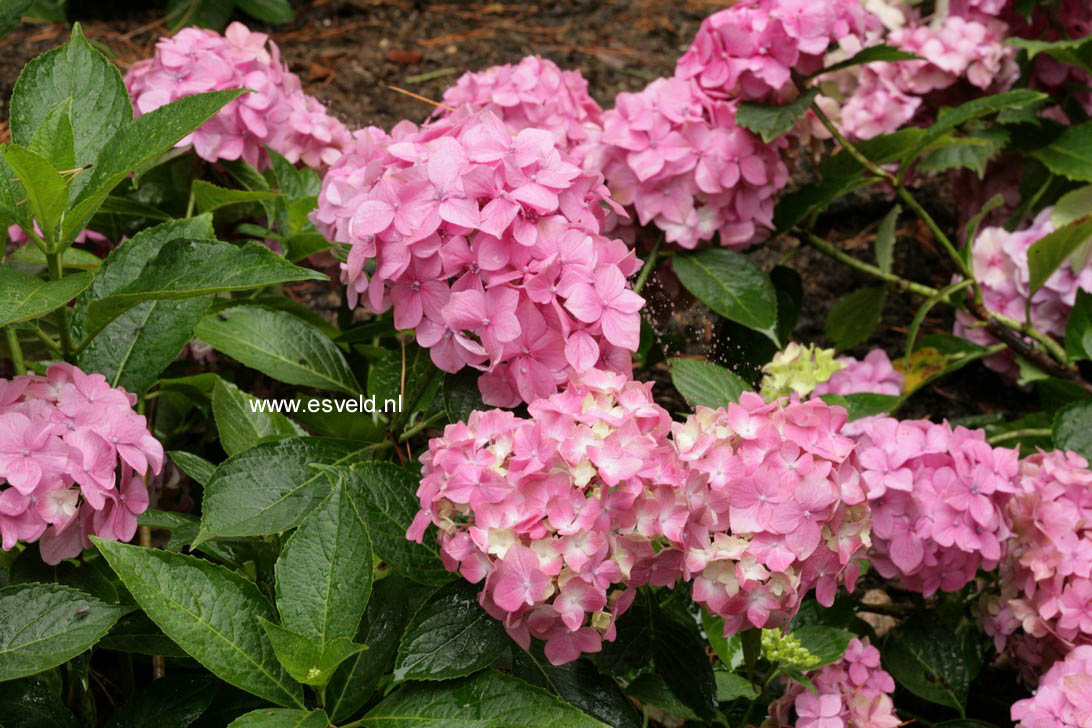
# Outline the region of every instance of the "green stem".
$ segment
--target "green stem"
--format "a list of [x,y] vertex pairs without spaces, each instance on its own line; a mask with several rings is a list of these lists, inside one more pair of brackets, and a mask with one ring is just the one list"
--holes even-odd
[[189,196],[185,217],[191,219],[195,205],[195,197],[191,187],[191,192]]
[[1026,428],[1002,433],[988,439],[988,444],[993,445],[1010,440],[1018,439],[1024,437],[1049,437],[1053,434],[1051,428]]
[[1067,356],[1063,347],[1052,338],[1026,323],[1015,320],[996,312],[990,311],[991,317],[1000,324],[1033,339],[1048,352],[1052,357],[1064,365],[1067,361]]
[[406,430],[399,436],[399,442],[404,442],[435,423],[443,417],[445,413],[437,413]]
[[[69,313],[67,303],[56,310],[56,321],[60,335],[62,352],[65,360],[70,360],[74,349],[69,326]],[[46,253],[50,281],[58,281],[63,278],[62,253]]]
[[652,248],[647,259],[636,280],[633,288],[634,292],[639,293],[643,288],[656,265],[660,246],[663,240],[662,237],[657,239]]
[[40,327],[36,327],[33,332],[53,353],[59,356],[62,355],[62,350],[60,344],[47,335]]
[[16,330],[12,325],[4,328],[6,337],[7,344],[11,357],[15,375],[18,376],[26,373],[25,363],[21,347],[18,341]]
[[805,242],[822,253],[839,261],[859,271],[892,284],[903,290],[929,298],[939,295],[939,290],[900,277],[892,273],[886,272],[877,267],[860,260],[836,248],[809,231],[805,236]]

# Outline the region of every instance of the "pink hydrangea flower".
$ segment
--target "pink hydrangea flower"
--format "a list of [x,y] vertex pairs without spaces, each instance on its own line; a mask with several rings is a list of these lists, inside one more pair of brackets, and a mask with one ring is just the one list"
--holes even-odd
[[[416,329],[417,339],[439,368],[452,373],[468,365],[484,372],[478,381],[485,403],[506,408],[554,393],[571,372],[598,366],[628,372],[630,352],[638,347],[642,300],[625,281],[640,265],[625,243],[602,234],[607,209],[621,215],[623,210],[610,200],[600,175],[581,171],[547,131],[530,127],[514,133],[494,112],[464,109],[418,128],[404,122],[388,135],[377,129],[364,130],[325,177],[313,221],[328,238],[352,244],[341,274],[352,306],[361,298],[377,313],[393,307],[396,327]],[[375,273],[364,272],[367,261],[375,260]]]
[[87,374],[70,364],[51,364],[45,376],[27,375],[0,381],[0,539],[4,550],[10,550],[19,541],[40,541],[40,553],[45,563],[56,564],[90,546],[89,534],[122,541],[132,540],[137,526],[136,517],[148,508],[148,494],[144,478],[162,470],[164,453],[161,444],[150,434],[144,417],[131,410],[136,398],[121,389],[112,388],[100,374]]
[[1042,677],[1032,697],[1015,702],[1011,708],[1011,719],[1016,722],[1016,728],[1084,728],[1092,723],[1092,645],[1083,645],[1075,648],[1061,661],[1055,663]]
[[352,138],[347,128],[312,97],[303,92],[301,82],[280,59],[279,50],[266,34],[254,32],[235,21],[221,35],[213,31],[191,27],[159,40],[153,57],[134,64],[125,76],[137,117],[185,96],[222,89],[245,88],[253,90],[225,106],[215,116],[176,145],[180,147],[191,145],[199,156],[208,161],[242,159],[261,169],[269,164],[266,144],[294,163],[299,162],[320,169],[335,163]]
[[948,592],[959,590],[973,579],[979,568],[994,569],[1003,556],[1005,542],[1010,534],[1004,509],[1016,487],[1013,482],[1019,464],[1016,450],[989,447],[983,431],[932,423],[926,420],[898,420],[888,417],[873,417],[856,422],[860,432],[855,435],[861,475],[872,511],[872,565],[884,578],[898,578],[905,587],[929,596],[939,589]]
[[[73,243],[81,244],[90,242],[103,244],[109,246],[110,242],[107,237],[95,231],[89,229],[85,229],[75,236]],[[29,236],[24,232],[20,226],[16,224],[12,224],[7,229],[8,238],[14,244],[18,246],[24,245],[30,241]],[[36,219],[34,222],[34,229],[35,233],[41,236],[41,230]]]
[[845,365],[843,369],[836,372],[826,381],[819,384],[813,391],[813,395],[834,394],[872,393],[896,396],[901,394],[904,381],[904,376],[894,368],[886,352],[881,349],[873,349],[861,360],[846,356],[838,357],[836,361]]
[[853,638],[842,659],[806,674],[817,690],[814,694],[798,682],[783,678],[786,688],[784,695],[769,705],[769,718],[762,724],[762,728],[896,728],[902,723],[895,712],[890,695],[895,689],[894,679],[881,667],[880,652],[865,639]]
[[673,439],[683,466],[690,471],[686,489],[689,522],[681,537],[685,578],[693,581],[692,598],[724,618],[726,634],[753,627],[770,627],[787,623],[808,591],[814,588],[821,604],[831,604],[840,583],[852,587],[868,542],[869,511],[853,454],[854,442],[838,433],[846,419],[845,409],[828,406],[820,400],[765,402],[755,393],[744,393],[738,403],[717,411],[701,407],[683,423],[673,424]]

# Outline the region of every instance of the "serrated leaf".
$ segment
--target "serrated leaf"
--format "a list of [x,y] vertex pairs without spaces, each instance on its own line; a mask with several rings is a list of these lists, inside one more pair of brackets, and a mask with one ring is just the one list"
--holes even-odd
[[751,102],[743,102],[738,105],[734,119],[738,125],[761,136],[763,142],[768,143],[793,128],[797,120],[804,115],[819,92],[817,88],[811,88],[787,104],[762,104]]
[[878,267],[888,274],[892,270],[894,248],[896,240],[895,229],[898,217],[901,212],[901,206],[896,204],[882,220],[877,230],[877,236],[875,244],[875,254]]
[[918,166],[920,172],[939,173],[954,169],[967,169],[973,171],[980,179],[984,176],[987,165],[999,155],[1009,142],[1009,135],[1001,129],[983,131],[973,135],[954,138],[951,142],[934,149],[923,156]]
[[116,317],[140,303],[153,300],[176,300],[234,291],[248,290],[281,283],[303,280],[325,280],[324,274],[292,265],[261,244],[251,243],[242,247],[211,240],[174,239],[163,245],[156,256],[149,261],[137,278],[118,290],[91,302],[87,310],[85,328],[89,335],[96,334]]
[[1092,123],[1087,122],[1076,126],[1069,127],[1048,145],[1031,154],[1041,161],[1050,171],[1074,181],[1092,182]]
[[820,660],[807,669],[812,670],[832,663],[842,658],[851,641],[855,635],[847,631],[830,627],[814,625],[802,627],[792,631],[791,635],[797,639],[805,649]]
[[15,173],[25,192],[31,213],[40,226],[49,250],[59,252],[58,237],[61,220],[68,201],[69,189],[62,177],[46,159],[29,150],[14,144],[8,143],[0,147],[0,154]]
[[1054,418],[1052,430],[1055,446],[1063,450],[1071,450],[1081,455],[1086,459],[1092,461],[1092,402],[1073,402],[1059,410]]
[[673,269],[682,284],[700,301],[718,314],[764,334],[776,343],[777,305],[776,293],[768,275],[751,259],[741,254],[721,248],[676,254],[673,259]]
[[1061,265],[1087,240],[1092,236],[1092,213],[1054,231],[1033,243],[1026,253],[1029,271],[1029,300],[1038,291]]
[[1054,41],[1043,41],[1017,37],[1007,38],[1005,42],[1027,50],[1029,61],[1040,53],[1047,53],[1063,63],[1077,66],[1087,72],[1092,72],[1092,40],[1087,36],[1074,39],[1066,39]]
[[449,681],[405,684],[385,698],[365,715],[361,723],[368,728],[423,728],[427,726],[448,725],[471,728],[604,728],[605,724],[579,711],[544,690],[532,686],[517,678],[492,670],[487,670],[470,677]]
[[227,728],[328,728],[329,720],[323,710],[277,709],[262,708],[245,714],[237,718],[229,724]]
[[330,494],[301,524],[285,545],[276,563],[276,602],[284,627],[306,636],[322,647],[339,639],[350,639],[355,636],[372,590],[373,564],[369,535],[364,517],[346,486],[339,481],[334,486]]
[[277,704],[303,707],[303,691],[278,662],[267,637],[257,622],[258,617],[275,618],[273,607],[252,582],[230,570],[195,557],[158,550],[126,545],[92,537],[93,542],[106,559],[144,611],[175,643],[222,680]]
[[307,515],[327,497],[331,490],[328,476],[311,464],[337,465],[347,463],[364,456],[362,445],[353,441],[323,438],[301,437],[264,443],[228,459],[216,469],[204,491],[200,534],[193,546],[212,538],[233,538],[266,535],[281,532],[299,525]]
[[641,716],[614,680],[600,673],[591,661],[585,658],[557,666],[550,664],[539,644],[532,644],[531,649],[516,651],[513,659],[512,674],[528,683],[551,691],[573,706],[615,728],[639,728],[642,724]]
[[192,183],[191,194],[197,209],[201,212],[210,212],[230,205],[257,202],[279,198],[281,193],[270,191],[232,189],[222,187],[203,180],[196,180]]
[[259,400],[244,392],[234,385],[218,377],[213,391],[212,404],[214,419],[223,449],[231,457],[255,446],[263,440],[307,435],[305,431],[280,412],[256,411]]
[[919,616],[911,619],[898,626],[889,634],[882,654],[884,667],[898,683],[914,694],[928,701],[953,708],[961,713],[967,698],[969,683],[962,646],[958,638],[942,621],[931,616]]
[[124,702],[111,717],[104,728],[186,728],[200,717],[211,704],[216,694],[217,682],[209,675],[170,675],[152,681],[149,686]]
[[203,486],[207,485],[216,469],[216,465],[198,455],[178,450],[167,452],[171,459],[186,475],[199,484]]
[[672,360],[671,369],[672,383],[692,407],[700,405],[712,408],[725,407],[729,404],[737,402],[741,394],[752,389],[745,380],[726,368],[707,361],[677,358]]
[[348,658],[366,649],[364,645],[355,644],[343,636],[321,644],[310,637],[298,633],[271,622],[263,618],[259,618],[259,622],[269,638],[278,659],[293,678],[302,684],[321,687],[326,685],[339,665]]
[[78,295],[92,283],[95,275],[86,271],[67,276],[57,281],[47,281],[18,272],[8,265],[0,264],[0,327],[38,318],[66,304]]
[[502,624],[484,611],[478,602],[477,588],[463,580],[456,580],[438,591],[417,611],[407,627],[400,643],[394,670],[394,681],[399,682],[410,680],[440,680],[467,675],[489,666],[502,654],[509,642]]
[[74,138],[71,120],[72,98],[68,97],[59,102],[45,117],[39,125],[28,147],[29,150],[43,158],[57,171],[76,169]]
[[341,351],[322,331],[292,314],[259,306],[242,305],[208,315],[195,327],[198,338],[218,351],[279,381],[357,395],[361,390]]
[[824,328],[825,335],[833,342],[836,349],[843,350],[851,348],[867,340],[880,323],[887,294],[884,288],[877,287],[862,287],[843,297],[833,306],[828,314]]
[[742,698],[753,700],[758,697],[758,691],[752,683],[741,675],[724,671],[714,671],[717,689],[716,698],[718,702],[726,702]]

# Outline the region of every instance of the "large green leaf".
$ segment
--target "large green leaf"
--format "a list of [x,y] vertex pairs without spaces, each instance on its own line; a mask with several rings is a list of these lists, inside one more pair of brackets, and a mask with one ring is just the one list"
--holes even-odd
[[533,644],[529,651],[515,651],[511,674],[534,685],[554,692],[570,704],[616,728],[639,728],[642,724],[641,715],[612,678],[602,675],[589,659],[581,659],[559,666],[552,665],[537,644]]
[[57,584],[17,584],[0,590],[0,682],[35,674],[63,663],[93,646],[129,608],[109,604],[78,590]]
[[221,187],[203,180],[195,180],[192,184],[191,192],[196,208],[201,212],[210,212],[229,205],[254,202],[273,199],[280,196],[278,192],[258,190],[243,190]]
[[57,104],[45,117],[39,125],[27,149],[48,161],[56,171],[74,170],[76,166],[75,158],[74,137],[71,121],[72,98],[68,97]]
[[1073,450],[1092,462],[1092,402],[1083,401],[1069,404],[1058,411],[1054,417],[1052,430],[1055,445],[1062,450]]
[[[118,129],[101,148],[86,182],[73,201],[64,222],[62,239],[69,242],[85,227],[92,216],[113,189],[131,173],[170,149],[179,141],[208,120],[221,108],[245,91],[236,89],[228,89],[185,97],[141,116]],[[79,175],[72,185],[80,181],[83,175]]]
[[388,696],[365,715],[363,725],[372,728],[424,728],[428,726],[457,726],[465,728],[603,728],[605,724],[581,712],[540,688],[534,687],[517,678],[492,670],[487,670],[470,677],[451,681],[406,684]]
[[1053,172],[1075,181],[1092,182],[1092,123],[1088,122],[1066,129],[1050,144],[1032,153]]
[[739,103],[734,119],[738,125],[761,136],[763,142],[768,143],[793,127],[798,119],[806,113],[810,105],[819,92],[815,87],[808,90],[789,103],[783,104],[762,104],[750,102]]
[[477,595],[478,589],[464,580],[456,580],[436,592],[415,614],[402,637],[394,670],[394,681],[419,680],[437,680],[464,676],[489,666],[498,658],[509,644],[503,625],[484,611],[478,602]]
[[878,267],[886,273],[891,271],[893,264],[894,249],[896,241],[895,229],[898,217],[901,211],[901,206],[896,204],[883,219],[878,227],[876,241],[874,250]]
[[213,390],[212,405],[215,422],[223,449],[230,456],[238,454],[255,446],[264,440],[306,435],[305,431],[280,412],[256,411],[259,400],[242,391],[231,383],[218,378]]
[[197,336],[215,349],[273,378],[287,383],[353,394],[360,392],[360,388],[340,349],[318,328],[292,314],[259,306],[243,306],[230,308],[207,316],[196,327]]
[[362,445],[353,441],[322,438],[301,437],[263,443],[227,460],[216,469],[204,491],[200,532],[193,546],[209,539],[256,536],[282,532],[296,526],[327,497],[331,490],[328,476],[311,464],[338,465],[363,457]]
[[0,712],[4,728],[80,728],[75,716],[65,705],[60,696],[41,680],[34,678],[28,678],[4,684],[0,690]]
[[730,370],[710,362],[701,360],[676,358],[672,360],[671,369],[672,383],[692,407],[700,405],[713,408],[726,407],[730,404],[737,402],[741,393],[752,390],[747,382]]
[[309,711],[300,709],[271,709],[263,708],[242,715],[229,724],[227,728],[328,728],[329,720],[322,710]]
[[969,680],[961,642],[952,630],[934,616],[919,616],[902,623],[888,636],[883,653],[883,665],[896,681],[912,693],[926,700],[953,708],[962,713],[968,694]]
[[[133,113],[129,96],[117,67],[90,45],[78,24],[73,27],[70,43],[35,58],[23,68],[12,92],[10,108],[10,122],[12,141],[23,146],[30,145],[40,124],[59,105],[71,99],[70,119],[74,143],[75,167],[99,162],[100,153],[116,131],[131,122]],[[73,193],[79,192],[92,173],[77,174],[72,183]]]
[[167,242],[147,264],[136,279],[104,297],[91,301],[86,312],[85,329],[89,335],[94,335],[120,314],[143,302],[154,300],[177,300],[226,292],[246,290],[292,281],[325,279],[324,274],[292,265],[262,245],[253,242],[242,247],[211,240],[173,239]]
[[210,675],[169,675],[153,681],[149,686],[124,702],[111,717],[105,728],[186,728],[200,717],[211,704],[217,690],[217,682]]
[[1029,271],[1029,298],[1033,296],[1046,282],[1055,271],[1086,241],[1092,237],[1092,213],[1058,229],[1035,242],[1026,252]]
[[765,334],[776,343],[777,303],[776,293],[768,275],[751,259],[741,254],[721,248],[676,254],[673,260],[673,268],[680,281],[692,294],[716,313]]
[[819,663],[809,666],[809,670],[830,664],[842,658],[854,635],[846,630],[817,625],[811,625],[802,627],[792,631],[792,635],[813,655],[819,659]]
[[371,592],[373,571],[372,551],[365,518],[345,484],[339,479],[329,496],[305,519],[287,542],[276,563],[276,599],[283,626],[324,645],[340,638],[350,639],[355,636]]
[[275,618],[274,609],[255,584],[235,572],[199,558],[160,550],[122,544],[93,537],[93,541],[144,611],[175,643],[222,680],[277,704],[304,707],[302,689],[278,662],[267,637],[258,622],[258,617]]
[[69,189],[62,177],[47,160],[30,150],[14,144],[8,143],[0,147],[0,154],[14,172],[26,193],[30,211],[39,224],[43,232],[43,236],[49,246],[48,250],[60,250],[56,243],[62,217],[68,202]]
[[708,720],[714,715],[715,697],[715,679],[703,644],[692,631],[686,628],[662,610],[652,609],[650,615],[652,622],[652,655],[657,675],[661,677],[676,697],[702,718]]
[[290,23],[294,18],[292,7],[288,0],[235,0],[236,7],[248,15],[260,21],[271,24],[279,24]]
[[64,305],[89,286],[94,278],[94,273],[82,272],[67,276],[57,281],[48,282],[38,278],[21,273],[8,265],[0,264],[0,327],[40,317]]
[[1077,66],[1088,72],[1092,72],[1092,37],[1085,36],[1074,39],[1065,39],[1054,41],[1045,41],[1014,37],[1006,39],[1007,44],[1014,45],[1027,50],[1029,62],[1040,53],[1047,53],[1063,63]]
[[343,637],[320,643],[309,637],[259,617],[259,622],[269,638],[277,658],[293,678],[303,684],[320,687],[325,686],[339,665],[348,658],[366,649],[364,645],[356,644]]
[[419,509],[419,502],[415,495],[420,479],[403,468],[388,462],[366,462],[355,465],[344,474],[346,484],[365,516],[373,548],[379,557],[391,564],[397,572],[419,583],[441,585],[451,580],[452,575],[443,568],[437,547],[431,533],[426,533],[423,544],[414,543],[406,538],[406,532]]
[[837,349],[842,350],[851,348],[868,339],[880,322],[887,295],[885,289],[878,287],[864,287],[856,290],[840,299],[829,311],[824,328],[827,337],[831,339]]

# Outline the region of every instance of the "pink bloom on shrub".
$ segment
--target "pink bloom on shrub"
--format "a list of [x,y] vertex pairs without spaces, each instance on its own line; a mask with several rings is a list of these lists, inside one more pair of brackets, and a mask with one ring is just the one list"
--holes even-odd
[[903,375],[894,368],[886,352],[881,349],[873,349],[861,360],[846,356],[835,359],[846,367],[836,372],[826,381],[819,384],[813,391],[813,395],[834,394],[844,395],[858,393],[871,393],[897,396],[901,394],[904,381]]
[[1042,677],[1032,697],[1015,702],[1011,708],[1011,717],[1018,728],[1082,728],[1092,724],[1092,645],[1082,645],[1075,648],[1061,661],[1055,663]]
[[3,549],[9,550],[19,541],[41,541],[41,558],[54,565],[90,546],[87,535],[129,541],[137,528],[136,516],[148,509],[148,496],[144,476],[161,471],[164,453],[161,444],[149,433],[144,417],[131,410],[136,398],[122,390],[110,387],[102,375],[85,373],[70,364],[51,364],[45,377],[29,374],[0,382],[0,535]]

